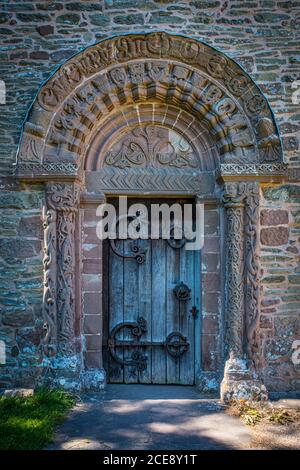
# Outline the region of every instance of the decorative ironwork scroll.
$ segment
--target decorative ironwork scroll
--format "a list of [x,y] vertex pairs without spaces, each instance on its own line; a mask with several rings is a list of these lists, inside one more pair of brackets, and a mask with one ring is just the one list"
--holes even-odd
[[110,238],[109,242],[111,247],[113,251],[116,255],[125,259],[134,259],[136,260],[138,264],[142,264],[145,261],[146,251],[141,249],[138,245],[134,242],[131,243],[131,252],[129,253],[124,253],[122,252],[117,248],[116,241]]
[[[136,322],[124,322],[117,325],[112,329],[108,342],[108,348],[113,359],[123,367],[126,366],[133,366],[140,372],[141,372],[147,369],[147,355],[144,354],[141,348],[150,347],[164,347],[169,355],[176,359],[180,358],[185,352],[189,350],[189,343],[186,337],[181,333],[176,331],[171,333],[167,336],[166,340],[161,342],[157,341],[152,341],[140,340],[143,334],[147,333],[147,323],[145,319],[139,316]],[[121,340],[116,338],[118,334],[125,329],[129,329],[131,334],[135,338],[132,340]],[[117,352],[117,348],[132,348],[134,349],[130,356],[126,358],[120,357]]]

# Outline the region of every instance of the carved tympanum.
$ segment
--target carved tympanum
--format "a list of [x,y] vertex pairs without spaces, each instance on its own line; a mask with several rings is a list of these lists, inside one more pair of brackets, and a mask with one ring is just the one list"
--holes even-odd
[[149,125],[142,127],[137,127],[127,134],[109,150],[104,159],[105,165],[123,168],[129,167],[146,166],[152,167],[167,166],[178,168],[185,167],[189,167],[193,168],[198,166],[197,159],[193,150],[189,143],[181,136],[174,132],[162,127]]

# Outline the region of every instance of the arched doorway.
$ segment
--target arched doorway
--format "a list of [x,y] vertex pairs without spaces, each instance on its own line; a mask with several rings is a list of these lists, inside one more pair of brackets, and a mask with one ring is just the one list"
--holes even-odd
[[[188,38],[157,32],[116,37],[90,47],[64,64],[41,89],[28,116],[20,145],[16,169],[19,179],[45,182],[45,204],[44,315],[46,330],[44,341],[47,366],[53,369],[52,381],[61,380],[80,383],[86,388],[103,386],[105,373],[102,360],[103,304],[103,288],[108,278],[103,271],[103,250],[95,231],[95,211],[98,204],[113,195],[164,197],[191,197],[204,203],[209,218],[214,219],[216,233],[207,233],[206,243],[212,247],[200,269],[202,276],[203,305],[218,294],[218,320],[208,319],[201,331],[202,364],[196,382],[216,381],[222,369],[223,359],[227,359],[223,384],[224,399],[242,388],[246,394],[262,393],[263,389],[256,374],[259,370],[259,353],[255,336],[259,310],[259,268],[257,231],[259,203],[259,182],[282,178],[284,170],[280,140],[272,112],[262,93],[240,66],[223,54],[203,43]],[[216,268],[213,258],[220,260]],[[217,323],[218,333],[212,332]],[[210,290],[214,281],[216,290]]]

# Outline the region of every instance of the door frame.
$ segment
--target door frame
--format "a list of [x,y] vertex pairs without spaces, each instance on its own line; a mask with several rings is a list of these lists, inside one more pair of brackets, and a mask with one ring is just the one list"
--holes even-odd
[[[202,250],[200,250],[199,256],[196,256],[197,264],[194,265],[194,270],[193,274],[194,280],[194,286],[197,281],[195,278],[198,267],[198,278],[199,284],[198,289],[199,299],[198,304],[199,312],[197,317],[194,321],[194,361],[193,368],[194,370],[193,385],[195,385],[201,373],[201,346],[202,300],[202,271],[201,266]],[[102,310],[103,322],[102,331],[104,343],[107,341],[110,333],[109,320],[109,307],[110,277],[108,265],[110,253],[110,249],[108,240],[104,240],[102,247],[102,263],[103,283],[102,306]],[[182,196],[174,195],[166,195],[148,194],[146,197],[142,195],[136,195],[131,193],[126,195],[129,199],[140,200],[141,202],[147,200],[156,200],[161,204],[172,199],[176,200],[181,199],[190,200],[194,206],[197,202],[196,196],[186,195]],[[104,358],[106,353],[108,356],[110,352],[105,352],[106,344],[102,344],[102,350],[103,366],[106,372],[107,379],[108,377],[108,371],[105,367],[107,364]],[[109,202],[113,198],[117,198],[125,194],[112,195],[114,196],[106,196],[106,202]],[[167,381],[164,385],[168,385]],[[196,290],[194,294],[196,295]]]

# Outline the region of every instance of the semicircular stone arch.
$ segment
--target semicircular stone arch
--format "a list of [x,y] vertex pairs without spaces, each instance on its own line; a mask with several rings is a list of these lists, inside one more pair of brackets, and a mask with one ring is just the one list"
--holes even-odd
[[[31,169],[34,164],[43,166],[47,169],[47,164],[61,164],[61,170],[71,168],[75,171],[84,167],[89,147],[106,120],[130,106],[136,110],[136,123],[132,123],[132,127],[141,123],[139,109],[148,104],[157,109],[165,108],[165,115],[153,113],[153,120],[166,119],[172,107],[189,116],[188,129],[192,122],[198,122],[209,135],[210,147],[214,144],[219,156],[219,163],[242,164],[278,163],[282,161],[281,144],[272,112],[266,99],[256,85],[241,67],[231,59],[207,45],[193,39],[157,32],[149,34],[121,36],[106,40],[88,48],[65,63],[41,89],[28,115],[18,153],[19,172],[26,171],[26,163]],[[180,125],[179,116],[173,126]],[[129,126],[124,116],[124,126]],[[180,133],[185,132],[181,125]]]

